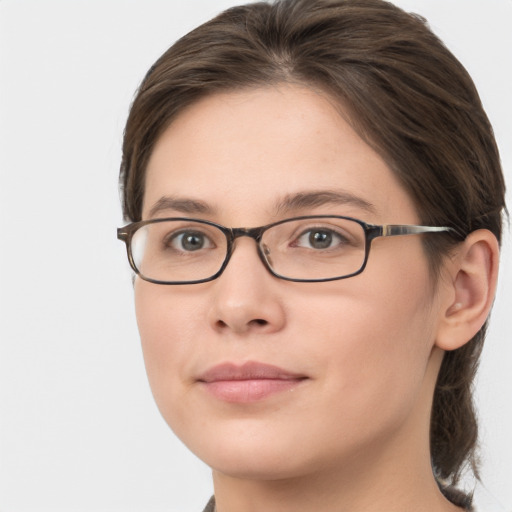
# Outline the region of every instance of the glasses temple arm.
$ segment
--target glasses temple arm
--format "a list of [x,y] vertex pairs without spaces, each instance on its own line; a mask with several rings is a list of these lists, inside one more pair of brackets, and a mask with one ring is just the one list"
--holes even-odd
[[385,225],[379,226],[381,230],[380,236],[394,236],[416,234],[430,233],[449,232],[454,232],[456,231],[449,227],[435,226],[407,225]]

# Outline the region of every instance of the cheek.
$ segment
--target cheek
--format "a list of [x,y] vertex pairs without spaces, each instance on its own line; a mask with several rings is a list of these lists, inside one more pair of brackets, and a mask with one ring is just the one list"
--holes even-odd
[[386,417],[391,421],[402,421],[414,405],[424,383],[424,378],[433,344],[433,312],[428,271],[424,268],[411,268],[404,271],[373,272],[371,267],[368,273],[338,286],[337,293],[326,294],[321,301],[304,300],[302,304],[304,322],[299,330],[310,345],[303,348],[311,352],[311,345],[317,345],[311,355],[312,366],[324,368],[326,401],[330,401],[330,411],[334,411],[333,404],[341,404],[337,411],[340,417],[352,416],[355,421],[364,417],[380,417],[383,422]]
[[178,395],[182,393],[183,373],[186,362],[190,360],[194,350],[190,340],[195,338],[200,323],[199,304],[180,300],[181,295],[173,293],[168,287],[153,284],[137,279],[135,286],[135,308],[147,375],[156,401],[165,417],[163,407],[179,406]]

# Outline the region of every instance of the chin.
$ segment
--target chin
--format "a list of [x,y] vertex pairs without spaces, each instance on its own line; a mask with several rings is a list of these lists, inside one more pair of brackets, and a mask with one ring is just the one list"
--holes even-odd
[[267,425],[253,425],[253,429],[239,423],[236,429],[207,428],[208,432],[203,431],[201,436],[191,435],[190,429],[187,433],[176,432],[189,449],[215,472],[236,479],[259,481],[291,480],[322,472],[329,468],[335,471],[341,461],[350,459],[360,453],[364,440],[359,439],[347,440],[336,447],[334,442],[325,443],[325,437],[320,434],[307,434],[304,430],[291,428],[286,431],[274,429]]
[[238,422],[238,425],[223,429],[213,424],[209,428],[207,423],[200,428],[203,432],[195,432],[190,429],[184,432],[179,429],[173,428],[176,434],[192,452],[214,471],[234,478],[256,480],[276,480],[296,477],[302,475],[305,467],[311,470],[312,460],[306,453],[316,451],[315,446],[308,450],[300,450],[296,444],[301,444],[294,432],[288,432],[286,436],[264,425],[243,425],[244,422]]
[[211,468],[215,472],[234,478],[245,480],[274,481],[298,478],[314,471],[312,465],[307,459],[301,459],[293,456],[289,453],[281,455],[274,454],[260,448],[257,453],[247,454],[240,450],[234,449],[232,453],[214,454],[203,459]]

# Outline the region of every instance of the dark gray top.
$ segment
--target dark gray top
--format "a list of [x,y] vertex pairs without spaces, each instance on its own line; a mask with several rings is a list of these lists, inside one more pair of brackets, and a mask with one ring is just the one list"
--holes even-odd
[[204,512],[216,512],[215,502],[215,498],[216,497],[212,496],[203,511]]

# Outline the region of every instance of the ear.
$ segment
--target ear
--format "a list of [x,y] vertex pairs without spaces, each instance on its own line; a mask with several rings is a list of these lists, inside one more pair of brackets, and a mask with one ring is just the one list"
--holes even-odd
[[442,304],[437,332],[436,345],[440,348],[447,351],[454,350],[464,345],[477,333],[486,321],[493,303],[496,287],[499,263],[499,247],[496,237],[490,231],[482,229],[470,233],[463,243],[459,245],[454,254],[446,264],[444,270],[449,274],[441,277],[440,286]]

